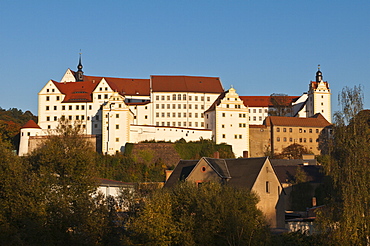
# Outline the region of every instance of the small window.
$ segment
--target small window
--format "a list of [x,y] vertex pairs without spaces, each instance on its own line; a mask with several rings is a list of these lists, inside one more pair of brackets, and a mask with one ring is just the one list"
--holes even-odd
[[119,129],[119,125],[117,123],[116,125],[116,129]]
[[181,94],[178,94],[177,99],[180,100],[181,100]]
[[65,106],[63,104],[62,109],[63,110],[65,110]]
[[104,94],[104,99],[108,99],[108,94]]
[[226,138],[226,135],[224,134],[222,134],[222,138]]
[[116,142],[119,142],[119,138],[116,138]]
[[50,101],[50,97],[48,96],[46,96],[46,101]]
[[56,100],[59,101],[60,100],[60,96],[56,96]]
[[286,132],[286,128],[283,128],[283,132]]
[[270,186],[269,181],[266,181],[266,193],[270,193]]
[[280,128],[279,127],[275,130],[278,132],[280,132]]
[[280,137],[277,137],[277,142],[280,142]]
[[116,114],[116,118],[119,118],[119,114]]
[[99,99],[101,99],[101,95],[99,93],[98,98]]
[[46,110],[48,111],[50,107],[48,106],[46,106]]
[[54,106],[54,110],[57,110],[57,106]]
[[292,132],[292,128],[289,128],[289,132]]

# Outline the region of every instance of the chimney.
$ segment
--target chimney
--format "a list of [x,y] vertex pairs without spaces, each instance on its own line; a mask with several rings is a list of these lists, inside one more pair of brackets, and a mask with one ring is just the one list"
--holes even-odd
[[249,152],[247,151],[243,151],[243,158],[249,158]]
[[167,181],[172,173],[174,171],[172,170],[165,170],[166,177],[165,181],[167,182]]
[[316,197],[312,197],[312,207],[316,207],[317,206]]
[[217,150],[215,153],[214,151],[213,158],[217,159],[221,158],[219,157],[219,153]]

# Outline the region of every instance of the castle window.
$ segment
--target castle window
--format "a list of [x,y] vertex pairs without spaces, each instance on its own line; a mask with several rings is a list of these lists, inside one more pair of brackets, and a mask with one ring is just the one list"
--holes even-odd
[[100,87],[99,90],[102,91],[102,87]]
[[167,126],[170,126],[170,122],[167,122]]
[[289,132],[292,132],[292,128],[289,128]]
[[226,138],[226,135],[224,134],[222,134],[222,138]]
[[96,124],[94,124],[94,128],[97,128],[99,126]]
[[292,142],[293,141],[291,137],[289,140],[289,142]]
[[148,116],[146,114],[144,118],[147,119],[148,119]]
[[302,133],[302,128],[299,128],[299,133]]
[[198,105],[196,103],[194,106],[195,109],[198,109]]
[[189,105],[189,109],[192,109],[192,105],[190,103]]
[[236,134],[235,133],[234,138],[237,139],[238,135]]
[[156,98],[157,102],[159,99],[159,95],[157,95]]
[[105,91],[108,91],[108,89],[109,88],[105,87]]
[[190,102],[192,100],[192,96],[190,96],[188,98]]
[[49,106],[46,106],[46,110],[48,111],[49,110]]
[[181,104],[178,104],[178,109],[181,109]]
[[168,94],[167,99],[167,101],[170,101],[170,96]]
[[316,129],[316,133],[319,133],[319,129]]
[[72,116],[70,114],[68,117],[69,120],[72,120]]
[[52,92],[55,92],[55,89],[52,89]]
[[180,119],[181,117],[181,113],[179,111],[178,116]]
[[51,125],[48,125],[47,128],[50,129],[51,129]]
[[173,94],[172,96],[172,100],[176,100],[176,94]]
[[312,138],[311,139],[310,137],[309,142],[312,143]]
[[184,111],[183,116],[184,117],[186,117],[186,113]]
[[108,99],[108,94],[104,94],[104,99]]
[[195,96],[195,101],[198,101],[198,96]]
[[259,109],[259,113],[262,113],[262,109]]
[[242,139],[242,135],[239,135],[239,139]]
[[204,113],[201,113],[201,118],[204,118]]
[[204,101],[204,96],[202,96],[201,99],[201,101]]
[[161,114],[162,119],[164,116],[165,118],[165,113],[163,111]]
[[99,99],[101,99],[101,95],[99,93],[98,98]]
[[225,117],[225,113],[222,113],[222,117]]
[[181,94],[178,94],[177,99],[180,100],[181,100]]
[[49,92],[49,89],[47,89],[47,92]]
[[48,115],[46,118],[46,121],[50,121],[50,117]]
[[226,108],[229,108],[229,104],[226,104]]
[[192,113],[190,111],[189,116],[190,119],[192,117]]
[[167,115],[167,117],[171,117],[171,113],[168,112]]
[[116,124],[116,129],[119,129],[119,124]]
[[312,129],[309,129],[309,133],[312,133]]
[[[201,122],[201,127],[204,127],[204,122]],[[197,122],[196,121],[196,126],[198,126]]]
[[195,118],[198,118],[198,113],[195,113]]
[[169,104],[167,104],[167,109],[170,109],[171,105]]
[[210,101],[210,97],[207,97],[207,101]]
[[57,116],[54,116],[54,121],[57,121]]
[[60,97],[58,96],[56,96],[56,100],[59,101],[60,99]]
[[116,142],[119,142],[119,138],[116,138]]
[[183,94],[183,100],[186,100],[186,94]]
[[161,104],[161,108],[164,109],[165,108],[165,104]]
[[287,141],[286,137],[284,137],[283,140],[285,143]]
[[159,104],[156,104],[156,109],[159,109]]
[[159,112],[156,112],[156,116],[158,119],[159,115]]
[[65,106],[63,104],[62,109],[63,110],[65,110]]
[[280,142],[280,137],[277,137],[277,142]]
[[116,118],[119,118],[119,114],[116,114]]
[[76,105],[76,110],[79,110],[79,105]]
[[278,132],[280,132],[280,128],[279,127],[275,130]]
[[174,117],[176,117],[176,113],[174,111],[172,114],[172,117],[176,118]]
[[192,122],[189,122],[189,127],[193,126],[192,125]]
[[75,116],[76,120],[79,120],[79,116],[77,115]]
[[256,116],[253,116],[253,121],[256,121]]
[[256,113],[256,109],[253,109],[253,113]]
[[299,142],[302,143],[302,138],[299,138]]
[[161,100],[165,101],[163,100],[165,100],[165,96],[161,96]]
[[283,132],[286,132],[286,128],[283,128]]
[[96,120],[99,120],[99,115],[96,115]]
[[46,96],[46,101],[49,101],[50,99],[50,97],[48,96]]
[[81,110],[85,110],[85,106],[83,105],[81,105]]
[[178,122],[178,126],[181,127],[181,122]]
[[183,122],[183,126],[186,127],[186,122]]

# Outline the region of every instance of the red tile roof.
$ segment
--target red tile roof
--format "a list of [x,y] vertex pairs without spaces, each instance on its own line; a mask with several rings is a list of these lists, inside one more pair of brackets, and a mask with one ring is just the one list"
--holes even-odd
[[24,124],[21,128],[23,129],[24,128],[30,128],[41,129],[41,127],[36,123],[32,120],[29,120],[28,122]]
[[106,77],[88,76],[84,76],[84,81],[76,82],[61,82],[61,83],[54,81],[53,82],[61,92],[65,95],[64,102],[88,102],[92,101],[92,93],[96,87],[99,82],[104,78],[112,89],[118,92],[122,95],[139,95],[150,96],[150,79],[139,79],[117,78]]
[[[112,89],[118,92],[122,95],[131,95],[150,96],[150,79],[112,78],[114,77],[84,76],[84,81],[76,82],[59,82],[53,81],[57,88],[65,95],[64,102],[92,102],[92,93],[100,81],[104,78]],[[219,93],[224,92],[219,78],[215,77],[184,76],[151,76],[152,84],[152,88],[154,92],[189,92],[212,93]],[[72,73],[76,73],[73,70]]]
[[151,76],[152,84],[152,88],[153,92],[189,92],[210,93],[214,93],[218,94],[223,92],[224,90],[221,83],[220,79],[217,77],[211,77],[189,76],[160,76],[154,75],[156,76]]
[[321,114],[317,114],[310,118],[286,117],[276,116],[270,116],[266,117],[265,122],[266,125],[269,126],[273,125],[274,126],[286,126],[317,127],[325,127],[331,125]]
[[[239,96],[240,98],[243,102],[246,107],[272,107],[273,105],[270,100],[270,96]],[[299,96],[288,96],[292,102],[293,102],[299,98]]]

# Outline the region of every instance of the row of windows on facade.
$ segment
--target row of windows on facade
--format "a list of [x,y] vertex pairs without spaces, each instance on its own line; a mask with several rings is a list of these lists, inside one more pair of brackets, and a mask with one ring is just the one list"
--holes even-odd
[[[299,138],[299,142],[301,143],[305,143],[307,142],[307,139],[305,138]],[[285,137],[283,138],[282,139],[283,142],[287,142],[287,138]],[[314,139],[310,138],[308,140],[311,144],[313,141],[313,140]],[[277,137],[277,142],[280,142],[281,140],[281,138],[279,137]],[[289,138],[289,142],[293,142],[293,138]],[[316,139],[316,142],[320,141],[318,140],[320,139]]]
[[[234,139],[243,139],[242,134],[234,134]],[[226,134],[222,134],[222,138],[226,138]]]
[[[85,120],[85,115],[75,115],[75,120],[83,120],[81,121]],[[58,121],[58,117],[57,116],[53,116],[53,121]],[[46,121],[51,121],[52,118],[49,116],[47,116],[46,119]],[[74,120],[72,115],[69,115],[68,118],[68,120]],[[90,120],[90,116],[87,116],[87,120]],[[65,119],[65,116],[64,115],[60,118]]]
[[[306,133],[307,131],[306,129],[299,128],[299,130],[298,128],[299,133]],[[279,128],[278,126],[276,129],[276,132],[280,132],[281,130],[280,126]],[[313,133],[313,129],[309,129],[308,128],[308,133]],[[282,128],[282,132],[287,132],[287,128]],[[293,132],[293,128],[289,128],[288,131],[292,133]],[[320,129],[316,129],[316,133],[319,133],[320,131]]]
[[[75,105],[75,110],[85,110],[85,105]],[[66,110],[67,106],[66,108],[66,105],[63,105],[61,106],[62,110]],[[73,110],[73,106],[71,105],[69,105],[68,108],[68,110]],[[50,106],[46,106],[46,111],[49,111],[50,110]],[[57,106],[53,106],[53,110],[57,110],[58,108]],[[92,105],[89,105],[88,108],[90,110],[92,110]]]
[[[248,108],[249,113],[253,113],[251,112],[256,113],[257,113],[257,109],[251,109],[253,110],[249,109]],[[258,113],[262,113],[263,111],[263,109],[258,109]],[[268,113],[268,109],[264,109],[264,113]]]
[[204,127],[204,122],[200,122],[200,124],[198,122],[194,122],[194,125],[192,124],[193,122],[172,122],[172,124],[171,126],[171,122],[156,122],[156,126],[170,126],[177,127],[175,126],[180,127],[194,127],[192,126],[197,127],[199,127],[199,124],[201,128],[202,127]]
[[[159,109],[161,105],[161,109],[166,109],[164,108],[171,109],[171,104],[156,104],[156,109]],[[180,108],[187,109],[187,104],[177,104],[177,109],[182,109]],[[172,109],[176,109],[176,104],[172,104]],[[195,104],[194,107],[194,109],[198,109],[198,104]],[[204,110],[204,105],[200,105],[200,109]],[[189,109],[192,109],[192,105],[190,103],[188,106]]]
[[[188,113],[188,115],[185,111],[184,113],[178,112],[176,115],[176,112],[172,112],[172,117],[176,118],[174,117],[181,118],[183,116],[185,118],[187,117],[192,118],[193,114],[192,113]],[[156,112],[156,116],[158,119],[161,115],[162,118],[168,116],[166,117],[171,117],[171,113],[170,112],[164,113],[166,112],[162,112],[161,114],[158,112]],[[194,118],[198,118],[198,113],[194,113]],[[204,114],[202,113],[200,113],[200,117],[203,118],[204,116]]]
[[[246,128],[246,123],[239,123],[239,127],[242,128]],[[221,128],[225,128],[225,125],[223,124],[222,123]],[[232,124],[230,124],[230,127],[232,127]]]
[[[192,96],[188,96],[185,94],[172,94],[172,100],[175,101],[182,101],[180,100],[186,101],[187,99],[187,97],[189,101],[192,101]],[[171,96],[169,95],[166,96],[162,95],[163,96],[156,95],[156,101],[159,101],[161,99],[162,101],[167,100],[165,101],[169,101],[171,100]],[[204,101],[205,97],[204,96],[200,96],[200,101]],[[194,96],[194,101],[198,101],[198,96]],[[209,100],[210,102],[210,98],[209,96],[206,98],[208,102]]]

